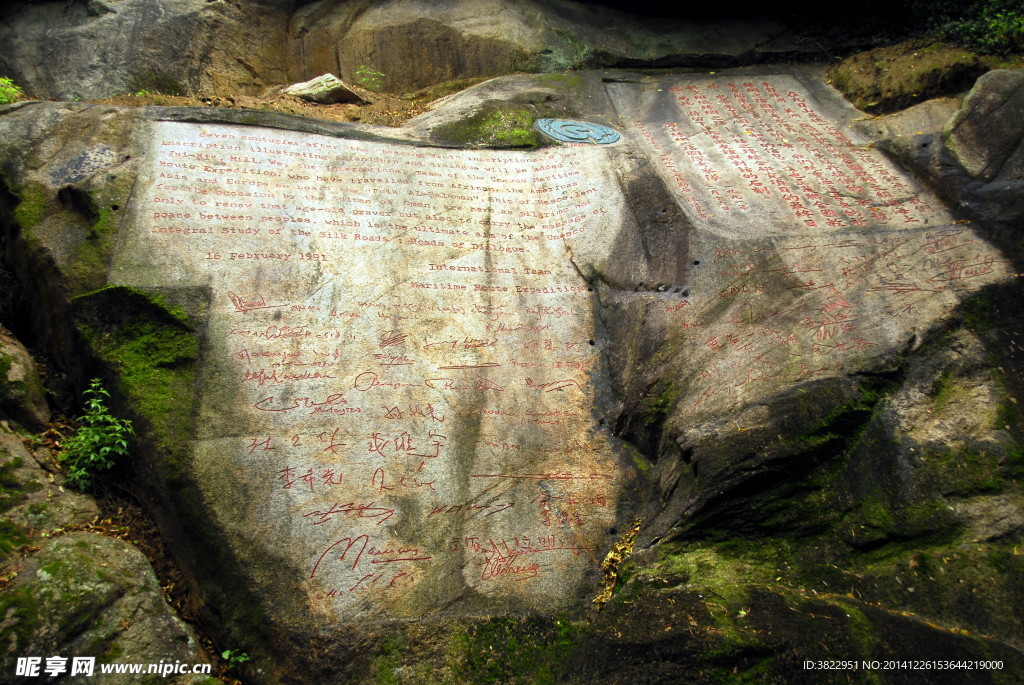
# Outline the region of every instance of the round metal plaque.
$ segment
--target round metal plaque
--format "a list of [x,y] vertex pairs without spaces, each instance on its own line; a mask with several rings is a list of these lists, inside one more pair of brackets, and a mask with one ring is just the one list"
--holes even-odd
[[617,142],[620,138],[620,134],[610,127],[596,123],[580,121],[547,118],[537,120],[536,124],[538,129],[545,135],[558,141],[574,143],[609,144]]

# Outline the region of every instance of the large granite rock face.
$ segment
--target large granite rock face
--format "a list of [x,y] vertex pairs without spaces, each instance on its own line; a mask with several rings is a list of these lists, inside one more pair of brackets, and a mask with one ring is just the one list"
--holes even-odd
[[[14,79],[29,95],[41,98],[94,99],[144,91],[171,94],[187,91],[226,96],[254,95],[265,87],[307,80],[331,72],[348,82],[403,92],[457,78],[498,75],[516,71],[560,72],[572,68],[609,66],[733,66],[764,60],[814,55],[819,48],[775,21],[641,19],[609,8],[564,0],[467,0],[427,1],[319,0],[298,5],[278,0],[239,3],[196,0],[94,0],[63,5],[56,2],[14,2],[0,10],[0,72]],[[370,79],[362,69],[381,74]]]
[[68,100],[103,98],[143,90],[173,95],[191,91],[253,94],[266,85],[286,82],[286,62],[280,47],[285,43],[290,2],[211,3],[200,0],[94,0],[87,3],[8,3],[0,13],[0,71],[18,83],[30,96]]
[[[771,40],[785,33],[785,28],[774,22],[645,20],[601,6],[565,1],[450,0],[442,3],[417,0],[373,4],[356,18],[345,12],[346,4],[328,0],[301,9],[293,23],[293,34],[302,54],[333,61],[319,62],[326,69],[339,68],[344,79],[355,82],[357,68],[365,65],[384,73],[384,89],[397,92],[413,90],[455,78],[496,75],[516,71],[560,72],[565,70],[618,64],[655,66],[680,65],[732,66],[771,55]],[[794,48],[788,45],[779,52],[788,52]]]
[[[600,150],[538,153],[444,151],[245,127],[156,122],[139,179],[150,191],[138,196],[132,229],[121,233],[110,282],[144,290],[206,288],[209,308],[204,328],[205,359],[197,402],[191,465],[204,499],[237,538],[233,545],[258,586],[296,623],[313,611],[322,626],[364,619],[411,618],[440,609],[496,611],[498,607],[559,608],[575,601],[593,569],[591,559],[614,523],[621,480],[610,435],[593,414],[603,380],[590,289],[570,259],[575,244],[589,232],[602,233],[623,222],[613,170]],[[265,562],[283,546],[289,549],[287,564]]]
[[[755,604],[746,590],[723,599],[731,615],[770,610],[820,582],[811,567],[855,563],[835,550],[872,551],[904,535],[948,535],[969,522],[974,538],[997,546],[1019,534],[1017,496],[982,484],[1013,480],[1016,420],[1004,407],[1015,390],[993,389],[991,371],[927,352],[980,289],[1008,283],[1013,265],[981,232],[872,146],[870,131],[853,126],[858,116],[812,69],[751,69],[657,77],[619,72],[512,78],[468,90],[401,130],[320,123],[280,115],[159,108],[140,110],[39,103],[5,109],[0,121],[13,218],[8,227],[7,263],[41,305],[21,315],[50,336],[51,355],[72,369],[75,344],[90,350],[89,370],[106,374],[146,441],[139,469],[168,537],[197,583],[208,619],[256,657],[252,677],[263,682],[364,680],[436,662],[466,681],[479,681],[492,664],[476,648],[519,635],[492,616],[581,616],[598,584],[603,556],[638,515],[644,519],[629,590],[692,583],[695,595],[774,584]],[[433,145],[540,141],[527,127],[539,103],[615,129],[617,143],[548,142],[536,150],[458,149]],[[686,544],[751,532],[816,540],[785,574],[778,560],[732,563],[732,549],[693,550]],[[900,605],[883,571],[857,568],[865,601],[953,621],[964,615],[924,591]],[[523,629],[552,650],[572,628],[556,619]],[[910,629],[891,614],[853,607],[886,636]],[[977,628],[1018,641],[1017,626],[985,618]],[[579,124],[546,125],[573,140],[616,139],[581,135]],[[964,333],[955,344],[975,359],[984,344]],[[987,414],[983,422],[956,421],[950,406]],[[595,633],[579,654],[601,653],[609,642]],[[502,97],[517,113],[486,123]],[[924,404],[948,386],[934,421]],[[956,480],[965,462],[977,482],[966,490]],[[972,438],[941,452],[957,430]],[[937,509],[957,505],[955,522]],[[614,672],[607,662],[586,672]]]

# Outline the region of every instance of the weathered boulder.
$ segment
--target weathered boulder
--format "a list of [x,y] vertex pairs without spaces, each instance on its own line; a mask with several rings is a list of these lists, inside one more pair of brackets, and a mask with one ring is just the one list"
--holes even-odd
[[40,533],[93,523],[99,515],[99,509],[92,497],[63,488],[64,480],[49,450],[40,447],[30,450],[24,445],[20,436],[5,429],[0,429],[0,465],[6,490],[2,505],[3,518],[14,525],[16,530]]
[[50,412],[34,360],[21,343],[5,328],[0,325],[0,417],[6,416],[39,430],[46,424],[50,417]]
[[[165,601],[150,562],[133,544],[120,539],[80,530],[98,522],[100,511],[93,497],[64,488],[64,480],[50,451],[42,446],[27,448],[24,436],[0,425],[0,569],[5,580],[0,595],[0,680],[13,683],[17,658],[39,657],[41,674],[49,657],[65,657],[65,673],[70,673],[72,657],[95,658],[95,678],[101,674],[101,665],[135,663],[187,663],[189,676],[172,678],[181,685],[208,682],[205,677],[192,675],[192,665],[209,664],[194,634]],[[164,674],[143,674],[102,675],[105,683],[166,682]],[[88,682],[88,676],[66,677],[67,682]]]
[[294,84],[283,89],[282,93],[295,96],[306,100],[323,104],[335,104],[343,102],[359,103],[364,102],[363,98],[348,85],[333,75],[328,73],[305,82]]
[[[1015,233],[1024,217],[1024,127],[1021,123],[1022,75],[1019,71],[995,70],[981,77],[956,110],[950,111],[951,100],[926,103],[907,111],[859,124],[863,131],[879,136],[879,145],[917,170],[957,206],[959,212],[999,230],[994,236],[1010,251],[1017,251]],[[925,119],[920,116],[926,109],[932,113]]]
[[874,117],[861,125],[883,140],[935,134],[943,131],[960,108],[963,96],[934,98],[887,116]]
[[976,78],[989,69],[974,53],[948,45],[923,43],[919,41],[878,48],[853,55],[831,69],[830,74],[833,83],[858,109],[877,114],[891,113],[934,97],[954,95],[970,88]]
[[347,82],[400,93],[458,78],[495,75],[518,71],[560,72],[569,69],[614,65],[654,67],[675,66],[725,67],[764,61],[821,55],[821,47],[776,20],[711,19],[699,16],[690,20],[644,19],[611,8],[565,0],[449,0],[442,3],[421,1],[319,0],[293,7],[293,3],[276,0],[236,3],[195,0],[97,0],[86,3],[27,2],[23,0],[0,9],[0,70],[35,97],[71,100],[101,98],[142,91],[170,94],[193,90],[212,96],[254,95],[264,88],[335,72]]
[[[13,674],[16,657],[43,657],[44,669],[47,657],[65,657],[65,673],[71,673],[72,657],[95,657],[94,676],[111,683],[176,683],[181,685],[220,682],[209,676],[209,663],[192,630],[180,620],[164,599],[150,563],[140,551],[125,541],[90,532],[70,532],[42,542],[39,550],[21,560],[14,581],[0,592],[0,637],[3,641],[4,676]],[[102,666],[113,664],[142,664],[141,674],[104,672]],[[167,671],[175,677],[158,672],[147,672],[150,664],[184,665],[188,670]],[[66,677],[67,682],[91,682],[90,676]]]
[[607,66],[733,66],[769,56],[771,40],[785,33],[783,25],[771,21],[717,20],[645,20],[603,6],[564,1],[455,0],[441,3],[412,0],[372,4],[357,14],[351,10],[351,4],[327,0],[299,9],[291,27],[303,76],[312,72],[338,69],[344,79],[358,84],[360,67],[381,72],[383,89],[394,92],[409,91],[456,78],[497,75],[517,71],[561,72],[570,69]]
[[998,179],[1005,182],[1024,181],[1024,107],[1024,71],[996,70],[979,78],[945,132],[946,144],[957,160],[972,177],[988,183]]

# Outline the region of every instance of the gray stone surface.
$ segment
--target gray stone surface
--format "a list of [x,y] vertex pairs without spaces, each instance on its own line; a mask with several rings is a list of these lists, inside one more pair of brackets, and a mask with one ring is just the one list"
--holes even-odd
[[942,132],[947,126],[960,108],[963,98],[944,98],[932,99],[887,116],[875,117],[862,123],[862,127],[870,132],[873,137],[891,138],[928,135]]
[[35,534],[58,530],[70,526],[93,524],[100,514],[99,509],[93,497],[64,488],[64,477],[60,472],[51,453],[43,447],[27,448],[21,437],[7,429],[0,429],[0,462],[5,470],[9,488],[12,492],[6,502],[7,509],[2,513],[5,519]]
[[31,356],[21,343],[5,328],[0,325],[0,416],[8,416],[39,430],[49,421],[50,413],[35,363]]
[[[135,287],[210,287],[207,370],[200,396],[194,463],[207,502],[229,529],[255,580],[274,594],[299,592],[326,625],[352,617],[411,617],[477,597],[477,601],[522,603],[535,609],[565,607],[581,592],[607,528],[614,524],[618,471],[610,437],[592,415],[603,376],[596,348],[591,290],[571,260],[573,246],[593,232],[601,241],[622,222],[623,202],[606,157],[589,149],[540,153],[446,151],[325,138],[265,129],[158,122],[153,131],[146,192],[115,259],[111,281]],[[281,546],[288,548],[299,575],[267,562]],[[224,469],[246,471],[244,483],[216,476]]]
[[1021,123],[1024,119],[1024,71],[996,70],[980,77],[964,101],[961,109],[952,120],[946,133],[947,144],[957,159],[972,176],[987,182],[1000,178],[1004,180],[1024,180],[1024,128]]

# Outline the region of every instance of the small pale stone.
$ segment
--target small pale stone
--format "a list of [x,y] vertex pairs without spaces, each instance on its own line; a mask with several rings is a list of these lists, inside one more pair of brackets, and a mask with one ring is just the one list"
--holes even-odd
[[282,91],[287,94],[296,96],[306,100],[323,104],[336,104],[346,102],[358,103],[365,101],[354,92],[349,85],[331,74],[325,74],[308,81],[295,84]]

